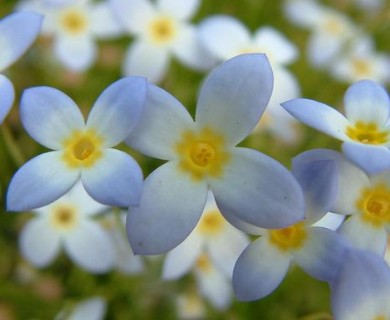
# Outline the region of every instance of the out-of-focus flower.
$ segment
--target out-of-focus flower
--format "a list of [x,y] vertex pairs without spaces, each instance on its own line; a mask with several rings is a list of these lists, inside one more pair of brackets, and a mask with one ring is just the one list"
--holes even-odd
[[179,319],[188,320],[195,320],[204,319],[206,314],[206,309],[204,303],[202,299],[196,291],[192,291],[181,294],[178,294],[176,301],[176,305],[177,313]]
[[35,210],[36,217],[27,222],[20,234],[20,247],[22,255],[31,263],[38,267],[46,267],[57,257],[62,248],[72,260],[79,266],[93,273],[100,273],[105,272],[112,268],[115,259],[113,243],[106,231],[93,218],[97,214],[103,211],[106,207],[95,201],[86,193],[81,183],[79,183],[71,190],[61,198],[49,205]]
[[137,123],[144,105],[146,90],[146,80],[138,77],[128,77],[117,81],[108,87],[99,97],[92,108],[86,123],[81,112],[73,100],[59,90],[48,87],[39,87],[27,89],[22,95],[20,112],[22,122],[28,133],[37,141],[46,147],[55,150],[37,156],[26,163],[16,172],[10,183],[7,196],[7,209],[15,211],[24,211],[43,206],[57,199],[68,191],[77,181],[81,180],[88,194],[99,202],[109,205],[125,207],[135,205],[139,202],[143,178],[141,169],[134,159],[126,153],[112,148],[126,138]]
[[337,58],[332,66],[332,74],[339,80],[351,83],[359,80],[368,79],[384,84],[390,80],[390,57],[389,55],[378,53],[375,50],[372,38],[368,37],[362,37],[352,42],[342,53],[339,58]]
[[262,119],[267,119],[257,125],[254,130],[259,131],[267,130],[286,141],[291,142],[296,141],[298,137],[298,129],[296,120],[292,117],[279,106],[281,102],[298,97],[300,93],[299,85],[294,76],[286,67],[296,59],[298,53],[296,47],[290,42],[278,31],[271,27],[262,27],[257,29],[252,36],[244,24],[232,17],[220,15],[207,18],[199,25],[199,34],[201,42],[206,49],[219,60],[223,61],[243,53],[262,53],[266,54],[269,60],[273,71],[274,79],[273,91],[268,106]]
[[296,24],[310,29],[311,33],[307,47],[308,60],[315,66],[322,67],[329,65],[337,56],[341,51],[346,43],[360,33],[359,29],[349,17],[331,8],[320,5],[318,2],[309,0],[287,0],[285,4],[285,12],[288,18]]
[[68,306],[57,315],[55,316],[54,320],[102,320],[104,319],[107,307],[107,301],[101,297],[93,297],[84,300],[81,302],[71,306]]
[[351,249],[346,252],[335,281],[331,285],[331,298],[333,314],[335,320],[385,320],[390,319],[390,269],[382,259],[376,255],[370,252],[361,250]]
[[344,239],[335,232],[325,228],[310,226],[328,212],[333,203],[337,192],[336,167],[332,160],[319,160],[313,159],[312,153],[304,153],[294,158],[292,172],[299,182],[305,195],[305,219],[297,223],[281,229],[265,230],[262,236],[249,245],[242,253],[238,259],[233,271],[233,285],[235,294],[239,300],[249,301],[259,299],[271,293],[280,283],[287,273],[290,263],[294,261],[311,276],[323,281],[332,281],[336,275],[337,270],[345,249]]
[[369,173],[376,173],[390,168],[390,127],[388,121],[390,113],[390,103],[389,96],[383,87],[373,81],[367,80],[361,80],[350,86],[346,92],[344,98],[344,105],[346,117],[331,107],[325,104],[311,100],[302,98],[296,99],[282,103],[282,106],[291,114],[302,122],[327,134],[344,142],[342,146],[343,151],[347,158],[362,168]]
[[45,17],[43,28],[43,35],[53,37],[53,49],[55,55],[63,65],[71,70],[79,72],[86,70],[94,63],[97,57],[97,49],[96,40],[101,39],[107,39],[119,36],[123,31],[114,16],[106,1],[95,3],[91,0],[63,1],[42,1],[28,0],[21,3],[20,8],[32,10],[42,13]]
[[144,266],[142,258],[139,256],[135,256],[130,247],[127,238],[125,228],[125,222],[127,211],[124,211],[113,211],[105,215],[100,221],[105,230],[107,231],[113,243],[114,251],[116,255],[115,262],[115,268],[121,272],[125,274],[134,274],[139,273],[143,270]]
[[196,27],[192,25],[188,22],[195,13],[199,6],[200,0],[157,0],[155,4],[148,0],[110,0],[114,12],[120,21],[129,33],[136,38],[128,50],[123,65],[123,73],[126,75],[139,75],[147,77],[150,82],[159,82],[166,74],[171,56],[173,56],[186,66],[196,70],[204,70],[208,69],[216,63],[207,53],[200,44],[197,35]]
[[[17,12],[7,16],[0,21],[0,71],[1,73],[23,55],[32,44],[38,35],[41,27],[43,17],[38,14],[30,12]],[[6,76],[0,74],[0,124],[1,124],[12,106],[15,96],[13,84],[11,82]]]
[[225,309],[229,306],[232,296],[232,289],[230,283],[234,265],[238,257],[245,247],[249,242],[248,237],[242,232],[232,226],[224,219],[217,206],[211,192],[209,192],[207,202],[203,213],[197,225],[191,234],[182,243],[167,254],[163,267],[163,278],[167,280],[177,279],[194,270],[199,290],[204,297],[211,301],[214,307],[221,309]]
[[269,99],[272,89],[272,71],[264,54],[246,54],[234,58],[222,64],[211,72],[201,88],[194,122],[185,107],[167,92],[153,85],[148,86],[147,100],[141,120],[127,140],[128,144],[145,154],[169,161],[146,177],[139,207],[130,210],[127,219],[128,238],[135,254],[158,254],[172,249],[185,239],[195,227],[204,209],[208,190],[212,191],[221,213],[226,217],[235,217],[259,226],[274,228],[286,226],[300,219],[303,214],[303,204],[302,193],[297,182],[286,168],[273,159],[255,150],[234,147],[249,134],[258,121]]
[[329,150],[324,150],[321,154],[321,158],[326,159],[333,159],[337,165],[338,179],[339,184],[337,198],[331,211],[348,216],[348,218],[343,222],[338,230],[349,241],[351,245],[359,248],[373,251],[383,257],[387,244],[388,231],[390,226],[390,171],[388,170],[375,175],[368,175],[346,159],[340,153]]

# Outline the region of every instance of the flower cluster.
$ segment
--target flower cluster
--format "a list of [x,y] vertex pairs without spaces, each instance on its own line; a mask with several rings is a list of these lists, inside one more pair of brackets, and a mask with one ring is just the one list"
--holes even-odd
[[[284,7],[286,15],[301,26],[310,28],[308,56],[311,64],[322,69],[332,65],[332,75],[351,83],[344,95],[344,114],[325,103],[302,97],[298,79],[289,68],[299,58],[299,48],[274,27],[263,25],[251,33],[245,24],[232,16],[219,14],[203,19],[197,26],[190,21],[201,5],[200,0],[115,0],[95,2],[91,0],[26,0],[19,4],[18,11],[0,20],[0,70],[6,69],[24,54],[40,34],[50,39],[56,58],[64,67],[78,74],[91,68],[98,59],[98,40],[130,35],[132,40],[121,61],[122,77],[107,85],[87,112],[83,98],[77,103],[60,89],[43,85],[24,88],[16,100],[16,91],[8,77],[0,74],[0,124],[4,120],[15,100],[19,102],[17,117],[30,137],[40,144],[39,151],[10,175],[5,196],[7,212],[30,212],[33,216],[20,228],[19,249],[24,262],[36,268],[46,268],[60,261],[67,267],[70,261],[85,273],[100,275],[110,273],[124,277],[145,271],[154,259],[161,259],[159,278],[168,283],[190,276],[195,279],[195,288],[187,288],[176,302],[182,318],[206,317],[199,294],[221,313],[230,307],[234,296],[240,301],[260,300],[277,290],[293,265],[297,265],[309,276],[329,285],[331,309],[335,320],[390,320],[390,269],[384,258],[390,247],[390,97],[384,85],[389,79],[384,69],[390,66],[387,57],[375,52],[372,41],[345,15],[317,3],[305,0],[288,0]],[[341,141],[341,152],[328,148],[309,148],[309,143],[286,162],[247,142],[263,127],[289,145],[299,140],[296,129],[300,122]],[[163,84],[172,59],[197,72],[209,71],[199,87],[196,101],[186,107]],[[103,319],[109,296],[102,291],[77,304],[68,303],[54,319]],[[28,283],[35,276],[21,276]]]

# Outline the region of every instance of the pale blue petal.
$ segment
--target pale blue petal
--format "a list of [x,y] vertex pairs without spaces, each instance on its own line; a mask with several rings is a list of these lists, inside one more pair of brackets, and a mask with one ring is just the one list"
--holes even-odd
[[205,81],[200,91],[196,114],[196,122],[202,127],[209,127],[223,135],[227,143],[231,145],[235,145],[249,135],[258,122],[268,103],[272,92],[273,82],[273,77],[271,68],[267,58],[264,54],[244,54],[231,59],[225,62],[213,70]]
[[38,35],[42,24],[43,16],[39,14],[31,12],[17,12],[9,15],[0,21],[0,45],[1,49],[0,54],[0,71],[1,71],[8,67],[18,59],[22,55],[23,55],[34,41]]
[[239,219],[252,224],[265,228],[282,228],[292,224],[303,218],[304,214],[304,203],[302,191],[297,181],[287,169],[275,160],[255,150],[243,148],[235,148],[231,153],[231,157],[225,167],[222,177],[208,181],[215,198],[218,206],[222,214],[226,213],[229,217],[233,215]]
[[203,239],[199,237],[197,233],[193,232],[179,245],[167,253],[163,266],[162,277],[165,280],[172,280],[177,279],[183,276],[187,273],[190,272],[191,268],[195,266],[196,261],[201,254],[203,247],[204,243]]
[[74,186],[79,178],[81,172],[77,169],[73,170],[68,168],[62,160],[62,152],[58,152],[54,151],[38,155],[23,165],[14,175],[9,185],[7,193],[7,210],[12,211],[26,211],[44,206],[58,199]]
[[146,103],[140,120],[135,128],[126,141],[130,146],[145,154],[153,157],[167,160],[177,158],[175,147],[178,142],[186,130],[193,130],[195,127],[193,120],[185,107],[175,98],[172,95],[160,88],[151,84],[148,84]]
[[196,12],[201,3],[200,0],[188,0],[184,1],[180,0],[158,0],[157,5],[160,11],[164,13],[172,16],[179,20],[187,20],[191,18]]
[[344,141],[349,139],[346,135],[345,130],[351,124],[340,112],[325,104],[312,100],[302,98],[298,98],[285,102],[281,104],[283,108],[300,121],[307,125],[312,127],[337,139]]
[[98,98],[89,114],[87,121],[87,127],[93,128],[95,132],[103,138],[103,143],[105,147],[111,147],[123,141],[130,133],[138,122],[145,103],[147,86],[146,79],[139,77],[126,77],[115,82],[105,89]]
[[256,226],[252,224],[246,222],[238,218],[234,213],[228,212],[227,211],[223,213],[224,218],[232,225],[238,229],[246,233],[253,235],[260,235],[264,234],[264,229]]
[[21,98],[20,114],[23,125],[30,136],[44,146],[55,150],[62,149],[64,140],[74,131],[83,129],[85,125],[83,116],[76,104],[72,99],[62,92],[54,88],[48,87],[36,87],[25,90]]
[[333,231],[324,228],[316,227],[308,228],[307,238],[303,247],[298,250],[293,252],[293,255],[297,264],[310,275],[320,280],[329,282],[334,280],[338,271],[338,269],[343,258],[347,245],[345,239],[340,235]]
[[[69,316],[68,320],[87,320],[85,319],[94,320],[102,320],[104,319],[107,307],[107,302],[103,298],[95,297],[84,300],[76,305],[70,314],[66,314]],[[59,319],[63,319],[60,316]],[[59,320],[56,317],[55,320]]]
[[0,103],[0,124],[1,124],[11,108],[13,104],[15,96],[14,88],[13,85],[9,79],[4,76],[0,74],[0,94],[1,98]]
[[336,162],[330,159],[310,161],[307,161],[305,156],[308,153],[302,153],[294,158],[292,162],[293,162],[292,172],[294,176],[298,181],[304,193],[305,205],[305,217],[313,223],[323,217],[330,209],[332,207],[338,193],[337,166]]
[[390,170],[390,152],[389,148],[384,146],[378,145],[372,145],[350,142],[345,142],[342,146],[343,153],[345,154],[346,158],[355,164],[369,174],[375,174],[385,170]]
[[59,233],[57,232],[50,226],[45,218],[40,217],[38,218],[34,218],[26,223],[20,234],[19,243],[20,250],[24,258],[37,267],[44,267],[49,265],[56,257],[59,254],[61,246],[61,239]]
[[136,161],[129,155],[123,151],[112,149],[103,150],[102,158],[97,161],[91,168],[83,168],[81,172],[81,177],[83,185],[90,196],[99,202],[111,206],[126,207],[138,205],[142,191],[143,177],[141,169]]
[[82,220],[80,224],[79,228],[68,234],[64,241],[65,249],[70,257],[76,264],[92,273],[101,273],[109,271],[113,267],[115,259],[113,243],[112,243],[111,239],[105,230],[95,222],[86,220]]
[[193,182],[191,177],[179,171],[178,164],[174,162],[168,162],[151,173],[145,181],[140,203],[139,207],[130,209],[128,215],[126,223],[128,237],[134,254],[150,255],[163,253],[174,248],[180,243],[189,235],[196,225],[201,215],[206,202],[207,194],[207,186],[205,182]]
[[339,320],[373,319],[377,316],[381,315],[388,316],[390,313],[390,269],[383,259],[372,253],[367,251],[351,249],[345,255],[337,277],[332,286],[332,293],[331,298],[332,308],[335,319]]
[[290,263],[292,257],[288,254],[284,253],[269,243],[268,240],[262,237],[256,240],[245,249],[238,259],[234,268],[233,275],[233,286],[235,294],[238,300],[245,301],[257,300],[268,295],[275,290],[284,278],[288,270]]
[[344,236],[351,246],[358,248],[372,251],[383,257],[387,246],[387,238],[388,236],[385,227],[376,227],[365,221],[363,219],[360,215],[354,215],[345,220],[337,231]]
[[370,80],[361,80],[351,85],[346,92],[344,98],[344,103],[346,116],[351,122],[355,122],[359,121],[377,123],[380,127],[385,125],[389,117],[390,107],[390,103],[389,96],[384,88],[375,82]]

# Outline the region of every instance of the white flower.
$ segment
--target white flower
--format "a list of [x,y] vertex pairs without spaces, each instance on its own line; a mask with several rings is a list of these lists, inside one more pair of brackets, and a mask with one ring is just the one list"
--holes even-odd
[[276,161],[257,151],[235,146],[250,133],[262,114],[271,94],[272,86],[272,72],[265,56],[261,54],[246,54],[234,58],[217,67],[204,82],[200,92],[194,121],[183,105],[165,91],[153,85],[149,85],[145,109],[139,123],[127,140],[128,144],[145,154],[169,161],[146,177],[139,207],[130,210],[127,219],[128,236],[133,250],[137,254],[156,254],[165,252],[175,247],[189,235],[197,223],[204,209],[208,190],[212,191],[221,212],[225,217],[238,217],[242,220],[264,227],[283,227],[300,219],[303,213],[302,193],[297,182],[286,168]]
[[27,222],[21,232],[19,242],[22,255],[31,263],[38,267],[46,267],[57,257],[62,248],[73,261],[79,266],[93,273],[100,273],[105,272],[112,268],[114,261],[114,249],[112,241],[106,231],[101,227],[97,221],[93,220],[94,216],[107,208],[92,199],[85,191],[81,183],[79,183],[71,190],[61,198],[49,205],[35,210],[36,217]]
[[106,312],[107,304],[104,298],[98,297],[93,297],[84,300],[71,308],[66,308],[57,315],[53,320],[103,320]]
[[49,87],[36,87],[25,90],[21,100],[21,120],[28,133],[37,141],[48,148],[54,150],[37,156],[26,163],[15,173],[9,185],[7,197],[7,210],[20,211],[28,210],[46,205],[57,199],[68,191],[77,181],[81,180],[89,195],[99,202],[109,205],[127,207],[138,203],[142,186],[142,171],[133,158],[127,153],[111,148],[125,139],[136,124],[143,108],[146,90],[145,78],[129,77],[117,81],[108,87],[99,97],[92,108],[86,123],[81,112],[71,98],[60,91]]
[[[43,17],[38,14],[30,12],[17,12],[7,16],[0,21],[0,71],[1,73],[22,56],[31,45],[38,35],[41,27]],[[0,74],[0,125],[8,113],[14,101],[14,88],[10,80],[4,75]]]
[[139,75],[147,77],[150,82],[158,82],[165,76],[172,55],[186,66],[198,70],[202,70],[210,68],[215,63],[198,42],[196,27],[192,25],[188,22],[195,13],[200,3],[200,0],[157,0],[155,3],[148,0],[110,0],[114,11],[128,32],[135,37],[134,41],[127,52],[123,66],[123,73],[126,75]]
[[122,30],[116,19],[114,17],[106,1],[95,3],[91,0],[87,0],[67,1],[63,0],[42,2],[42,1],[29,0],[21,4],[21,9],[25,8],[39,12],[45,15],[43,30],[44,35],[53,37],[54,54],[65,67],[77,72],[86,70],[94,63],[97,57],[97,46],[95,41],[99,39],[105,39],[115,37],[121,34]]
[[266,26],[258,29],[252,35],[243,23],[230,16],[218,15],[209,17],[202,21],[199,26],[199,34],[200,40],[204,47],[216,58],[220,61],[224,61],[240,54],[247,53],[262,53],[266,54],[269,60],[273,71],[274,79],[273,91],[267,108],[261,122],[255,127],[255,131],[259,131],[268,130],[284,140],[290,142],[294,141],[298,138],[297,121],[280,107],[281,102],[298,97],[300,93],[299,85],[294,76],[286,67],[294,61],[298,55],[297,48],[290,42],[278,31],[271,27]]

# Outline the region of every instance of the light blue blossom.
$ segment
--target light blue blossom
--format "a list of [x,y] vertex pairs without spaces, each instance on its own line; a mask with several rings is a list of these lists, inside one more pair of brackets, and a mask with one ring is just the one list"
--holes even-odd
[[286,168],[273,159],[257,151],[235,146],[249,134],[257,123],[269,100],[272,90],[272,70],[264,54],[246,54],[231,59],[214,69],[204,82],[199,95],[195,122],[182,104],[165,91],[153,85],[149,85],[144,112],[139,123],[127,141],[129,145],[145,154],[169,161],[146,177],[139,207],[130,210],[127,219],[127,227],[129,240],[135,254],[156,254],[168,251],[176,246],[189,235],[197,223],[205,206],[208,190],[212,191],[219,209],[224,216],[232,216],[259,226],[271,228],[285,227],[303,217],[303,204],[302,193],[297,182]]
[[7,196],[7,209],[14,211],[22,211],[44,206],[57,199],[68,191],[80,179],[88,194],[101,203],[109,205],[126,207],[138,204],[141,191],[143,178],[141,169],[134,159],[126,153],[112,148],[127,137],[136,124],[141,114],[145,100],[146,88],[146,80],[139,77],[128,77],[117,81],[104,90],[95,103],[85,124],[83,116],[74,101],[59,90],[48,87],[37,87],[28,89],[23,93],[20,112],[23,125],[29,134],[37,141],[48,148],[54,150],[37,156],[26,163],[16,172],[10,183]]
[[[40,30],[43,18],[41,15],[30,12],[18,12],[9,15],[0,21],[0,72],[2,72],[22,56],[31,45],[38,35]],[[14,101],[14,88],[10,80],[4,75],[0,74],[0,122],[1,124],[8,113]]]
[[333,314],[335,320],[390,320],[390,269],[383,259],[368,251],[351,249],[346,252],[337,276],[331,285],[331,299]]
[[269,294],[276,289],[287,273],[290,263],[294,261],[311,276],[323,281],[332,281],[336,275],[341,258],[345,248],[345,244],[343,238],[335,232],[325,228],[312,226],[312,224],[322,218],[329,210],[336,196],[337,188],[336,167],[332,160],[313,160],[311,153],[304,153],[294,158],[292,172],[301,185],[305,198],[305,219],[282,229],[264,230],[262,236],[253,242],[242,252],[235,265],[233,273],[233,283],[235,294],[239,300],[249,301],[259,299]]
[[299,120],[308,125],[344,142],[342,148],[347,158],[362,168],[369,173],[376,173],[386,169],[390,169],[390,127],[389,123],[390,107],[390,101],[389,96],[383,87],[372,81],[368,80],[361,80],[350,86],[346,92],[344,97],[345,117],[339,112],[328,105],[311,100],[301,98],[291,100],[281,104],[287,111]]

